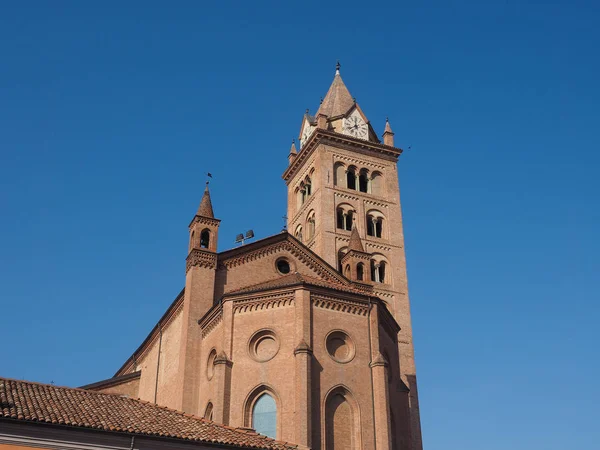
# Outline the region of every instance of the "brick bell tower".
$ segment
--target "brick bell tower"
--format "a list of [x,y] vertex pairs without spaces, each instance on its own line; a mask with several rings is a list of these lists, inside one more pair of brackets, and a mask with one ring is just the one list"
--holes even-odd
[[283,175],[288,188],[288,231],[353,282],[372,285],[374,294],[382,300],[401,328],[398,337],[399,367],[391,368],[392,372],[398,371],[401,379],[409,390],[409,422],[401,427],[410,431],[411,449],[422,450],[419,407],[408,292],[397,162],[402,150],[394,145],[394,134],[387,118],[381,142],[363,110],[349,92],[341,77],[338,63],[333,82],[314,116],[305,111],[300,131],[298,150],[293,142],[288,158],[289,164]]
[[215,275],[217,267],[217,242],[220,219],[215,219],[207,181],[198,210],[189,225],[189,249],[186,261],[186,281],[185,285],[179,358],[179,375],[177,399],[177,409],[188,411],[195,411],[197,407],[200,368],[197,356],[200,350],[201,334],[197,322],[198,318],[203,316],[214,304],[214,295]]

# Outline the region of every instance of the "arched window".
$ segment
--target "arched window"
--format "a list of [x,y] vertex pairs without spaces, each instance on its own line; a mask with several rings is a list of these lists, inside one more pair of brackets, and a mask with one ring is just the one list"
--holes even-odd
[[190,242],[189,246],[190,250],[195,247],[195,240],[196,236],[195,235],[195,231],[192,231],[190,238]]
[[384,195],[383,190],[383,178],[380,172],[375,172],[371,175],[370,186],[370,191],[373,195],[382,196]]
[[350,265],[346,265],[344,272],[344,276],[348,277],[346,278],[351,278],[351,270]]
[[386,283],[386,273],[387,263],[384,261],[379,261],[371,260],[371,281],[381,283]]
[[304,183],[305,191],[305,198],[308,198],[312,193],[312,186],[310,177],[307,176],[305,179]]
[[277,408],[276,403],[273,397],[267,393],[263,393],[255,402],[252,409],[252,428],[254,428],[256,432],[270,437],[276,440],[277,436]]
[[353,450],[362,448],[361,441],[358,408],[358,406],[348,390],[341,386],[332,390],[327,396],[325,404],[325,450]]
[[213,419],[213,406],[212,402],[209,402],[205,410],[204,418],[212,421]]
[[377,271],[376,262],[373,260],[371,260],[370,265],[371,277],[371,281],[376,282],[378,281],[377,277],[378,275]]
[[303,238],[302,233],[302,226],[300,225],[298,226],[297,227],[295,233],[295,237],[300,241],[302,242]]
[[367,171],[363,169],[363,170],[360,171],[359,180],[359,191],[365,193],[369,192],[369,188],[370,180],[369,180]]
[[295,192],[296,194],[296,202],[297,210],[299,210],[303,203],[304,199],[304,194],[301,188],[297,188]]
[[359,281],[363,281],[364,277],[364,264],[360,263],[357,266],[357,280]]
[[381,238],[383,233],[383,223],[384,219],[382,214],[377,211],[370,211],[367,215],[367,235],[370,236]]
[[208,250],[210,243],[210,231],[207,229],[205,229],[201,232],[200,237],[200,247],[203,248],[207,248]]
[[347,171],[347,188],[349,189],[356,190],[357,186],[356,187],[357,183],[356,170],[354,167],[350,167]]
[[335,163],[334,168],[334,184],[337,186],[346,187],[345,180],[345,167],[343,163]]
[[354,211],[349,209],[349,205],[346,207],[338,207],[336,211],[336,224],[337,228],[350,231],[352,229],[352,225],[354,216]]
[[339,208],[337,209],[336,218],[337,216],[336,223],[336,227],[339,229],[345,229],[345,218],[343,209]]
[[315,230],[316,226],[315,219],[315,215],[314,211],[312,211],[308,214],[307,223],[307,241],[310,241],[315,235]]
[[381,283],[385,283],[386,279],[386,267],[387,265],[385,261],[381,261],[379,264],[379,282]]

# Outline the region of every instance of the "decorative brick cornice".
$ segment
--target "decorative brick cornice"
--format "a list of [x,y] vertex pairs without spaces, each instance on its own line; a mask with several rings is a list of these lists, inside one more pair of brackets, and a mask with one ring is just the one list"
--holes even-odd
[[378,297],[394,298],[395,297],[395,293],[391,291],[381,289],[381,283],[377,283],[379,284],[374,285],[374,290],[373,294]]
[[367,141],[332,131],[317,128],[303,147],[296,157],[285,171],[282,177],[288,184],[293,176],[304,166],[306,162],[320,144],[332,144],[339,148],[347,149],[351,151],[356,151],[363,152],[367,154],[375,154],[396,163],[398,157],[402,152],[401,148],[392,147],[379,143]]
[[222,322],[223,318],[222,305],[220,305],[212,310],[213,311],[208,314],[198,321],[201,328],[202,338],[205,338],[207,336]]
[[374,249],[381,250],[389,252],[392,250],[391,247],[384,245],[373,243],[373,242],[366,239],[365,240],[365,247],[368,248],[372,248]]
[[383,165],[374,163],[370,161],[362,160],[358,158],[340,154],[333,152],[333,156],[338,160],[347,162],[353,165],[358,165],[363,166],[366,168],[371,168],[375,170],[385,170],[387,167]]
[[358,196],[352,195],[348,193],[338,191],[337,189],[334,193],[335,197],[337,197],[345,199],[354,201],[358,201],[360,200]]
[[234,314],[241,314],[251,312],[277,308],[294,305],[294,299],[293,294],[287,293],[283,294],[266,296],[257,298],[234,300],[233,309]]
[[211,269],[216,269],[217,265],[217,255],[214,253],[206,250],[200,249],[192,249],[188,255],[186,259],[186,274],[190,269],[192,267],[203,267]]
[[189,227],[190,227],[196,223],[204,224],[209,226],[218,227],[221,221],[220,219],[209,218],[207,217],[195,215],[189,225]]
[[349,250],[348,252],[344,254],[341,260],[343,266],[348,259],[356,259],[366,261],[370,261],[371,257],[370,253],[365,252],[361,252],[356,250]]
[[368,304],[361,302],[321,295],[311,295],[312,304],[316,307],[359,315],[366,316],[369,309]]
[[388,208],[388,203],[387,203],[383,201],[378,201],[365,199],[364,202],[367,205],[371,205],[384,208]]

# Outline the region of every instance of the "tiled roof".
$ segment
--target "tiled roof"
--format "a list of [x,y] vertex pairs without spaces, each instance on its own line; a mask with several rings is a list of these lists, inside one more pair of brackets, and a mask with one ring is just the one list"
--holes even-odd
[[317,116],[320,113],[330,117],[336,117],[347,113],[350,108],[354,105],[354,101],[338,72],[336,74],[333,81],[317,112]]
[[119,396],[78,389],[0,378],[0,420],[7,419],[29,422],[35,422],[157,437],[162,437],[256,449],[283,450],[298,448],[297,446],[274,440],[251,431],[223,426],[207,420],[147,402]]
[[209,189],[207,184],[196,215],[208,218],[214,218],[214,214],[211,201]]
[[355,288],[350,285],[344,285],[340,283],[332,281],[327,281],[317,278],[297,273],[286,275],[276,279],[237,289],[227,293],[226,295],[245,293],[278,288],[304,284],[328,288],[362,295],[366,295],[365,292]]

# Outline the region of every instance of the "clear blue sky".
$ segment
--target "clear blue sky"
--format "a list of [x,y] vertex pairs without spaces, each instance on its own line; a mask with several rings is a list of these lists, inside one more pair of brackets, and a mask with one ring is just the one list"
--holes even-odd
[[599,447],[599,240],[600,8],[598,1],[531,2],[509,1],[283,2],[153,2],[4,2],[0,9],[0,313],[3,342],[0,375],[73,386],[109,377],[139,344],[183,286],[188,224],[200,200],[207,170],[213,173],[212,194],[216,215],[222,220],[219,249],[231,248],[236,234],[252,227],[260,238],[280,231],[287,191],[281,177],[292,137],[297,137],[304,109],[314,112],[333,78],[335,62],[340,58],[344,80],[379,134],[388,115],[400,146],[407,148],[399,163],[425,448],[429,450],[590,449]]

